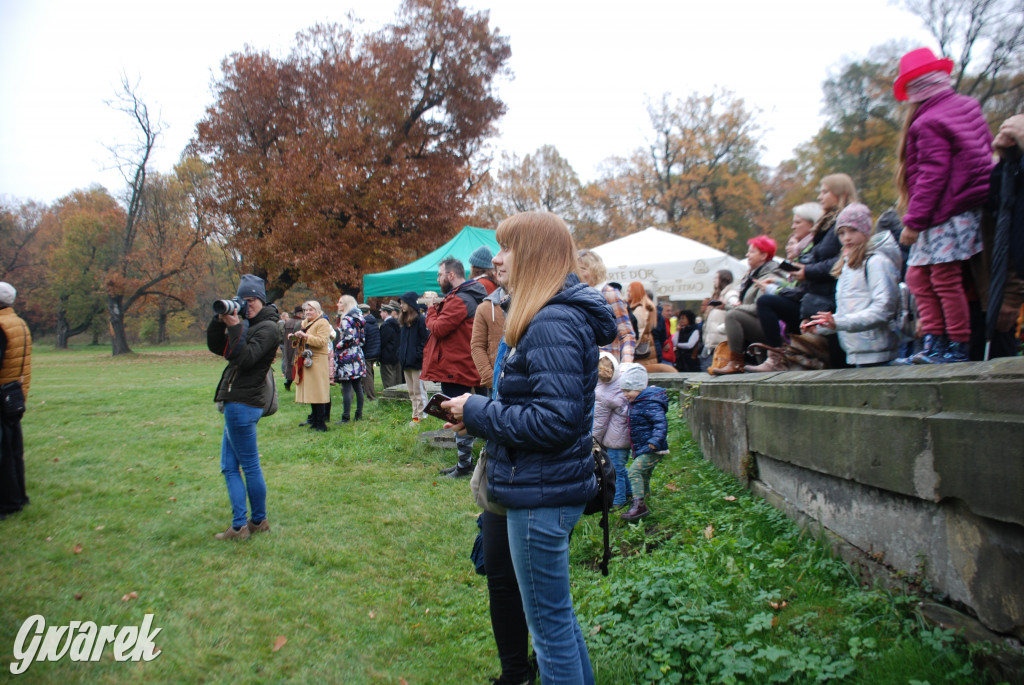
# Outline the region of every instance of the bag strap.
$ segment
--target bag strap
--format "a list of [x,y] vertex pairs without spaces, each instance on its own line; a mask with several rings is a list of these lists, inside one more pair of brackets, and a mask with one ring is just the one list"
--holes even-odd
[[21,367],[19,375],[19,379],[23,382],[26,359],[28,355],[29,333],[27,326],[24,321],[19,319],[24,330],[23,337],[23,351]]
[[[610,531],[609,518],[610,504],[607,497],[602,496],[602,513],[601,520],[599,525],[603,528],[603,540],[604,546],[602,559],[598,564],[603,576],[609,576],[608,564],[611,558],[610,539]],[[606,453],[598,452],[598,459],[610,460],[610,458]],[[602,474],[605,469],[602,468]]]

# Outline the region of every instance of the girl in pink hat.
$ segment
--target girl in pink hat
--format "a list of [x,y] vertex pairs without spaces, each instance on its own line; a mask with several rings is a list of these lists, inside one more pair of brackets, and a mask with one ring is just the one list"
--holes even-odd
[[896,364],[966,362],[970,331],[968,304],[963,282],[963,263],[983,248],[980,231],[981,207],[987,198],[992,161],[990,133],[977,100],[954,92],[950,77],[953,61],[937,57],[926,47],[904,54],[893,90],[897,100],[909,101],[901,134],[897,182],[904,227],[899,242],[910,247],[906,283],[916,299],[924,345],[922,350],[913,356],[896,360]]

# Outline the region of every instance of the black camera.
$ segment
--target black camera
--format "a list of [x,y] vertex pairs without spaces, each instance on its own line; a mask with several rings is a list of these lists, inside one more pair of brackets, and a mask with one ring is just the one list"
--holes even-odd
[[215,300],[213,303],[213,309],[216,314],[235,314],[243,319],[247,318],[247,302],[243,299],[237,296],[230,299]]

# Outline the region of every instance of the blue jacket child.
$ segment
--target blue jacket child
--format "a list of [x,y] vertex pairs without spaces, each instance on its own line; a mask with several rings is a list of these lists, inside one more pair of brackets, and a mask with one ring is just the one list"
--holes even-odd
[[666,391],[660,387],[647,385],[647,371],[641,364],[629,363],[620,366],[619,384],[622,391],[630,401],[629,416],[630,438],[635,458],[629,469],[629,477],[633,498],[631,508],[621,516],[624,520],[635,521],[650,514],[645,502],[650,496],[650,479],[656,466],[668,452],[667,436],[668,432],[666,413],[668,408],[668,397]]

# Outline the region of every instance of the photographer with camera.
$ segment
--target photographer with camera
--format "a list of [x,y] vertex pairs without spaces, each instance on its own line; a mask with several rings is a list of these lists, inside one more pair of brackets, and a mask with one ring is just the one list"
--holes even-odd
[[[219,540],[247,539],[251,533],[270,531],[266,516],[266,487],[260,464],[256,427],[265,406],[265,377],[276,355],[280,339],[277,308],[267,304],[264,280],[249,273],[242,277],[235,299],[215,301],[214,306],[215,315],[207,330],[207,340],[210,351],[229,360],[215,392],[215,402],[222,402],[225,424],[223,436],[221,469],[225,478],[232,509],[232,525],[214,536]],[[247,520],[246,501],[247,492],[252,518]]]

